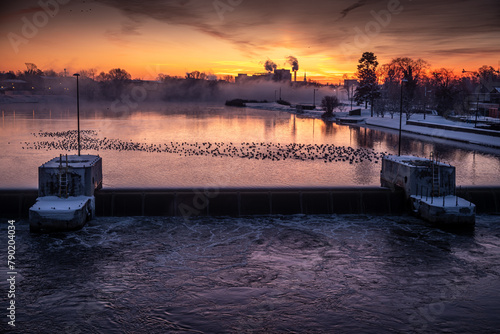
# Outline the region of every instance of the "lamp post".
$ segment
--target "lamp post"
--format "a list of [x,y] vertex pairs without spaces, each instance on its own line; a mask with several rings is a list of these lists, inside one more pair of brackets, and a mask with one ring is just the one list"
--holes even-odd
[[79,82],[78,77],[79,79],[80,74],[76,73],[73,75],[76,76],[77,82],[77,115],[78,133],[78,156],[80,156],[80,147],[81,149],[80,142],[80,121],[79,102]]
[[316,91],[319,90],[315,88],[314,90],[313,88],[313,107],[315,110],[316,106],[315,103],[315,99]]
[[353,95],[354,85],[351,85],[351,102],[350,100],[351,104],[351,111],[353,108]]
[[[480,83],[479,90],[477,94],[476,110],[475,115],[475,123],[474,127],[477,127],[478,112],[479,108],[479,99],[482,82],[481,84],[481,78],[479,78],[479,82]],[[467,71],[464,69],[463,68],[462,73],[474,73],[479,77],[479,73],[478,75],[476,72],[471,71]]]
[[424,108],[424,121],[426,118],[426,112],[428,99],[427,98],[427,93],[432,93],[432,90],[427,90],[427,86],[425,87],[425,91]]
[[399,130],[399,137],[398,152],[398,156],[402,155],[401,154],[401,148],[402,130],[402,118],[403,100],[403,84],[404,82],[408,82],[408,80],[404,79],[402,79],[401,82],[401,92],[400,107],[400,111]]

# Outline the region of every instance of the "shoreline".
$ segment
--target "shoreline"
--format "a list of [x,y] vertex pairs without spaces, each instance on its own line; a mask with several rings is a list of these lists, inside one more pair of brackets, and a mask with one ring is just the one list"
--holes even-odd
[[[422,114],[415,114],[411,116],[407,123],[405,113],[403,119],[402,132],[473,145],[477,145],[494,149],[500,149],[500,131],[473,128],[473,123],[467,123],[452,121],[436,115],[427,115],[425,121]],[[334,112],[334,116],[325,119],[320,116],[325,112],[317,106],[314,110],[297,111],[295,107],[283,105],[273,102],[261,103],[246,103],[246,108],[256,110],[285,112],[302,117],[320,119],[329,122],[335,122],[339,124],[361,127],[371,129],[375,128],[399,131],[399,113],[394,113],[393,119],[388,112],[384,117],[377,116],[371,117],[370,110],[358,106],[354,109],[361,109],[361,116],[349,116],[349,111]],[[34,96],[18,96],[7,99],[0,99],[0,105],[14,107],[29,105],[47,106],[54,103],[67,107],[74,103],[73,98],[68,96],[32,95]],[[111,106],[112,101],[87,101],[86,108],[93,108],[100,105],[104,102]],[[159,102],[151,102],[155,105]]]
[[[425,121],[422,114],[415,114],[411,116],[407,125],[406,114],[403,114],[404,123],[402,126],[402,132],[418,135],[453,141],[467,144],[483,146],[496,149],[500,149],[500,131],[478,129],[471,126],[471,123],[463,123],[463,124],[448,120],[440,116],[432,115],[427,115]],[[375,116],[371,118],[369,109],[361,108],[361,116],[349,116],[349,112],[334,112],[334,116],[327,119],[321,117],[323,110],[318,109],[299,112],[294,108],[280,105],[276,103],[249,103],[245,106],[251,109],[277,111],[281,111],[300,116],[310,118],[321,119],[327,121],[334,122],[346,125],[352,125],[372,129],[374,128],[387,129],[399,131],[399,113],[395,113],[392,119],[389,113],[383,117]],[[354,123],[344,123],[341,121],[351,121]],[[491,134],[479,133],[477,132],[491,132]]]

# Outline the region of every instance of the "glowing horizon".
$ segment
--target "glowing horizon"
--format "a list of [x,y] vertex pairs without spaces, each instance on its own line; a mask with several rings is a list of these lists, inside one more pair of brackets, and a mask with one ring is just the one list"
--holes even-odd
[[364,0],[353,5],[351,1],[314,1],[314,6],[303,4],[288,5],[285,0],[273,0],[278,10],[268,11],[261,0],[250,3],[243,1],[225,1],[205,2],[194,0],[181,3],[177,1],[149,1],[138,6],[134,1],[100,0],[90,3],[65,0],[29,0],[19,4],[3,4],[0,28],[2,38],[0,44],[4,51],[0,71],[25,70],[25,63],[34,63],[42,70],[75,72],[92,68],[98,73],[115,68],[124,68],[135,78],[151,80],[162,74],[183,77],[186,72],[199,71],[219,76],[260,73],[264,72],[264,61],[271,59],[281,68],[291,68],[285,64],[287,56],[293,55],[299,59],[298,82],[307,72],[307,78],[325,83],[338,83],[344,74],[353,75],[359,58],[364,51],[375,52],[381,65],[397,57],[421,58],[429,62],[432,68],[450,68],[458,75],[462,69],[475,70],[484,65],[499,67],[500,49],[493,41],[500,40],[500,26],[493,10],[500,5],[492,0],[466,0],[452,6],[425,0],[418,3],[394,0],[375,0],[368,5]]

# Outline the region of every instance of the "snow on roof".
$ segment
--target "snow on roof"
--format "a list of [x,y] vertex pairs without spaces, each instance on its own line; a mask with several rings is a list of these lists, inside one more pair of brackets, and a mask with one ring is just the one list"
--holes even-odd
[[[67,155],[68,162],[68,166],[74,168],[79,168],[90,167],[96,164],[97,160],[102,159],[97,155]],[[56,157],[41,166],[43,168],[59,168],[61,162],[60,157]],[[66,156],[62,156],[62,164],[64,168],[66,165]]]
[[472,208],[476,205],[460,197],[454,196],[453,195],[434,197],[425,197],[414,195],[412,195],[411,198],[427,204],[428,205],[436,207],[443,207],[447,209],[447,211],[451,212],[453,211],[460,212],[460,209],[464,207],[468,207]]
[[409,155],[404,156],[388,155],[383,158],[385,159],[410,166],[428,166],[432,161],[436,164],[441,166],[445,166],[449,167],[450,165],[442,163],[443,162],[438,162],[425,158],[413,156],[407,156]]
[[54,196],[45,196],[43,197],[39,197],[34,205],[30,209],[30,211],[34,211],[40,213],[45,218],[60,220],[69,220],[73,219],[76,212],[83,209],[88,202],[92,207],[94,204],[94,197],[84,196],[61,198]]
[[26,83],[28,82],[23,80],[17,79],[6,79],[8,80],[4,80],[0,82],[7,83]]
[[37,211],[58,211],[77,210],[82,208],[92,197],[86,196],[80,196],[74,197],[62,198],[55,196],[46,196],[42,197],[38,197],[36,202],[31,209]]

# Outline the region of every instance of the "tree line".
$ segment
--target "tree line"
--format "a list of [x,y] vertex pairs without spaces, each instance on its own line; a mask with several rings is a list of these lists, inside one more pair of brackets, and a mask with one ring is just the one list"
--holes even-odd
[[[205,98],[210,94],[215,94],[219,84],[230,83],[234,82],[234,77],[227,75],[219,77],[212,74],[198,71],[189,72],[183,77],[160,74],[152,81],[146,81],[139,79],[132,79],[131,74],[124,69],[115,68],[105,72],[98,72],[94,69],[79,70],[80,94],[86,100],[113,100],[122,98],[123,94],[129,94],[133,88],[139,86],[147,90],[150,98],[154,97],[165,100],[199,100]],[[51,70],[42,71],[35,64],[26,63],[27,70],[14,72],[0,72],[0,81],[11,80],[22,80],[27,82],[27,87],[38,93],[51,94],[62,94],[67,93],[62,88],[52,82],[63,82],[72,78],[73,74],[66,71],[58,72]]]
[[458,73],[451,69],[443,68],[432,69],[430,64],[422,59],[414,59],[407,57],[394,58],[388,63],[380,66],[373,52],[365,52],[359,60],[356,75],[359,83],[357,87],[353,98],[359,104],[370,105],[372,117],[374,113],[383,117],[385,113],[393,114],[400,111],[401,106],[408,120],[413,114],[435,110],[440,116],[445,116],[451,113],[460,114],[468,114],[479,99],[492,91],[495,85],[500,86],[500,73],[491,66],[483,66],[475,71],[468,71],[462,70]]

